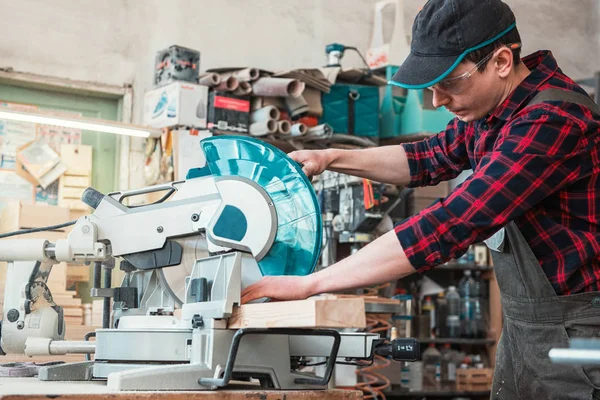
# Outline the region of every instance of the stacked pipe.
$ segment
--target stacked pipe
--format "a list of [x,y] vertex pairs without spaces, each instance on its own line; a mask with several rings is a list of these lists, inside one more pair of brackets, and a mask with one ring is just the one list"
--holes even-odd
[[[302,136],[306,134],[308,130],[307,125],[300,123],[293,123],[285,119],[281,119],[281,113],[279,109],[273,105],[269,105],[252,112],[251,119],[250,135],[259,136],[273,135],[283,138],[292,138]],[[267,77],[261,78],[253,82],[252,89],[253,95],[267,97],[281,97],[286,100],[291,99],[300,99],[305,88],[305,84],[297,79],[274,78]]]
[[[273,136],[283,139],[299,140],[310,134],[310,128],[304,123],[294,121],[299,117],[306,114],[309,106],[303,96],[305,88],[305,83],[297,79],[281,78],[266,76],[261,76],[261,72],[256,68],[246,68],[237,70],[226,71],[222,70],[214,70],[200,74],[198,83],[207,86],[216,92],[228,92],[236,96],[252,96],[267,104],[255,110],[250,112],[248,133],[252,136],[258,137]],[[312,135],[316,138],[323,134],[323,129],[318,128]],[[282,115],[282,110],[286,111],[286,115]],[[279,104],[279,108],[271,103]]]

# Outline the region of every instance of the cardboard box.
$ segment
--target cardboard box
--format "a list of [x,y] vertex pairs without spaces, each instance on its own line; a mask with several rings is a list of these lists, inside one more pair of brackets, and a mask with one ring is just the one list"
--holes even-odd
[[177,81],[184,81],[196,83],[198,78],[200,67],[200,52],[195,50],[175,45],[157,52],[155,60],[154,79],[155,86],[158,87]]
[[[54,206],[36,204],[36,205],[23,204],[17,201],[9,203],[5,206],[0,214],[0,232],[5,233],[27,228],[36,228],[60,224],[71,220],[71,216],[67,208]],[[66,264],[61,263],[54,266],[50,275],[48,285],[53,292],[64,292],[66,288],[67,273]],[[59,239],[65,239],[68,234],[65,229],[60,230],[37,232],[31,233],[9,238],[6,240],[15,239],[46,239],[51,242],[55,242]],[[7,269],[7,263],[0,261],[0,287],[4,288]]]
[[206,163],[205,156],[200,145],[200,141],[205,138],[212,136],[211,132],[206,130],[177,130],[173,132],[173,153],[174,175],[174,180],[185,180],[187,174],[190,169],[203,167]]
[[228,133],[248,133],[249,127],[250,96],[236,96],[227,92],[220,92],[212,91],[209,96],[208,127],[213,133],[227,134]]
[[182,82],[175,82],[166,86],[149,91],[145,94],[144,109],[144,124],[156,128],[161,128],[183,126],[202,129],[206,128],[207,120],[208,87],[200,85]]
[[38,204],[26,204],[19,202],[10,202],[4,207],[0,216],[0,231],[6,232],[18,229],[31,228],[36,228],[60,224],[70,221],[70,216],[68,208]]

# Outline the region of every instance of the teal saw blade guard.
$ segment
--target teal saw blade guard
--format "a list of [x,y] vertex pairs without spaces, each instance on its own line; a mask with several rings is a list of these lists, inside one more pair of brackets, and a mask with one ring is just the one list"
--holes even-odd
[[219,136],[203,139],[200,143],[206,158],[207,166],[213,176],[239,176],[252,180],[261,186],[271,198],[274,204],[278,220],[278,227],[276,237],[270,251],[257,263],[263,275],[307,275],[313,272],[319,258],[322,244],[322,222],[318,200],[311,184],[297,163],[280,150],[262,141],[252,138],[240,136]]

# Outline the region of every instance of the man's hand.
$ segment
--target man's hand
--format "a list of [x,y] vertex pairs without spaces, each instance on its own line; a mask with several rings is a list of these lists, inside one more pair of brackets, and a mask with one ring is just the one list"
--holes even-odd
[[289,156],[295,161],[303,165],[303,172],[309,177],[319,175],[329,166],[330,162],[329,156],[327,150],[300,150],[289,153]]
[[313,295],[312,290],[311,277],[310,276],[266,276],[256,283],[243,290],[241,300],[242,304],[261,298],[266,297],[275,300],[302,300]]

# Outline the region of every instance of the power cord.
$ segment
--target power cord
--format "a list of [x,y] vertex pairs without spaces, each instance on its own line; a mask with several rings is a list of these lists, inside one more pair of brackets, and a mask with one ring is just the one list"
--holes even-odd
[[36,228],[26,229],[0,234],[0,239],[1,239],[13,236],[26,234],[45,231],[53,230],[57,230],[66,227],[74,225],[78,220],[74,220],[68,222],[56,225]]

